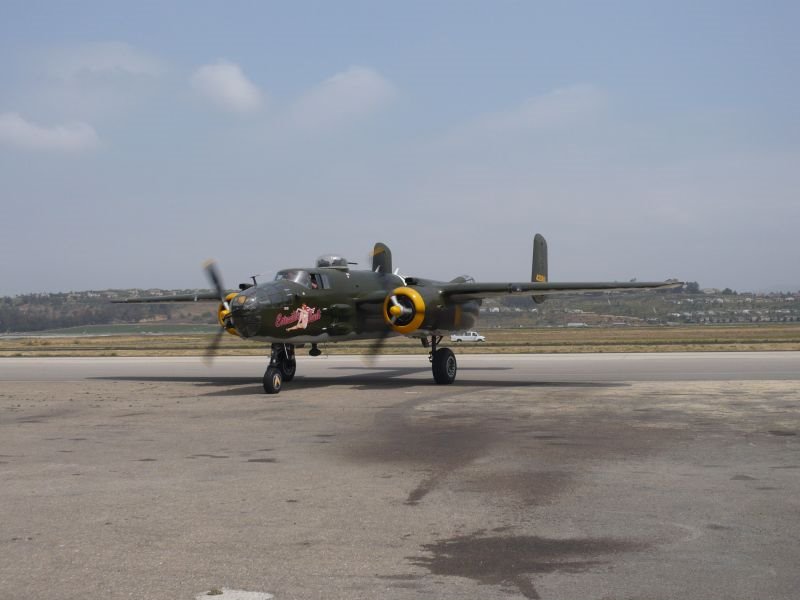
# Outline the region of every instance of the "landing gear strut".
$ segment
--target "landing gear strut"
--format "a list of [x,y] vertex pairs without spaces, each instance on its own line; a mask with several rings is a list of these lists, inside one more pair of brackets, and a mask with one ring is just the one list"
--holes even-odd
[[422,343],[424,347],[431,347],[429,357],[432,367],[432,371],[434,379],[437,384],[450,384],[454,382],[457,374],[457,361],[455,356],[451,349],[446,347],[437,349],[438,344],[442,341],[442,336],[436,336],[434,335],[429,338],[422,338]]
[[266,394],[275,394],[280,392],[283,382],[289,382],[294,378],[296,371],[295,349],[293,344],[282,344],[274,343],[271,347],[271,351],[270,362],[265,372],[263,379],[263,386]]

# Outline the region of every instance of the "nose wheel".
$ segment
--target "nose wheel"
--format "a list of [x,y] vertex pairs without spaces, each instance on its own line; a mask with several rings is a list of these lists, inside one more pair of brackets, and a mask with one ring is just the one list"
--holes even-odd
[[296,371],[296,362],[294,349],[294,345],[290,344],[272,344],[271,351],[270,362],[265,372],[263,379],[263,385],[265,393],[270,394],[275,394],[279,393],[284,382],[289,382],[294,378]]
[[263,386],[266,394],[276,394],[280,392],[283,382],[283,377],[279,368],[269,366],[266,371],[263,378]]

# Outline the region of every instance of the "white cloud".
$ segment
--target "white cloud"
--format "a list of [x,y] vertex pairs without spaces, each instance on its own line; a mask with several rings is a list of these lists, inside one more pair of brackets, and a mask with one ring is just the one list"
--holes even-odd
[[486,115],[475,120],[466,127],[469,131],[492,133],[505,133],[519,131],[548,129],[566,126],[589,115],[595,114],[605,107],[608,95],[602,90],[589,84],[578,84],[553,90],[547,93],[530,98],[514,109]]
[[91,77],[104,76],[111,74],[120,74],[140,76],[157,76],[163,73],[165,69],[162,63],[158,58],[134,48],[127,43],[113,41],[89,43],[60,49],[51,56],[49,63],[51,73],[57,77],[68,80],[75,79],[87,76]]
[[92,126],[83,122],[68,123],[48,128],[28,121],[16,113],[1,113],[0,118],[0,142],[13,146],[37,150],[76,151],[92,148],[98,145],[99,139],[96,132]]
[[249,112],[259,109],[264,103],[263,95],[259,88],[248,79],[237,64],[221,60],[215,63],[202,66],[195,70],[191,78],[192,84],[196,90],[224,109],[236,112]]
[[292,108],[292,115],[296,123],[304,127],[313,128],[331,126],[354,117],[372,112],[385,105],[396,94],[392,83],[374,70],[366,67],[353,66],[329,78],[302,96]]
[[68,117],[93,122],[138,108],[157,95],[164,83],[161,75],[166,72],[166,65],[158,58],[120,41],[109,41],[55,47],[44,51],[40,58],[43,77],[35,96],[26,105],[33,111],[63,119]]

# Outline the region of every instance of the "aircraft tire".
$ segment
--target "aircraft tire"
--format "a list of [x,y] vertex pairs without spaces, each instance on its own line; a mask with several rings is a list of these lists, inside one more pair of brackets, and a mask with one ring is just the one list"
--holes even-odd
[[279,368],[281,372],[282,378],[284,382],[290,382],[294,378],[296,371],[296,359],[292,358],[293,359],[285,359],[280,363]]
[[274,367],[268,367],[264,375],[263,382],[263,386],[266,394],[276,394],[280,392],[283,380],[281,369]]
[[457,374],[457,361],[453,352],[448,348],[440,348],[433,354],[432,361],[432,368],[434,380],[438,384],[450,384],[454,382]]

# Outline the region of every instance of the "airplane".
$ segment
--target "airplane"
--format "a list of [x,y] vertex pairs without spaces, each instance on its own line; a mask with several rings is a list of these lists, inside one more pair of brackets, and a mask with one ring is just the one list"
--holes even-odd
[[456,380],[457,360],[451,349],[440,345],[445,333],[475,328],[483,298],[529,293],[537,304],[554,294],[663,289],[679,287],[684,284],[673,280],[658,282],[549,282],[548,277],[547,244],[542,234],[536,234],[533,243],[531,282],[481,283],[465,275],[447,282],[402,275],[392,268],[392,256],[388,245],[379,242],[374,245],[371,270],[353,270],[350,262],[341,256],[327,255],[320,257],[313,268],[291,268],[280,270],[272,281],[239,284],[239,291],[226,291],[215,263],[207,262],[204,269],[215,291],[167,296],[137,297],[112,301],[118,303],[132,303],[217,301],[220,327],[206,354],[213,357],[225,332],[242,338],[271,344],[270,360],[263,377],[263,388],[268,395],[280,392],[284,382],[290,382],[296,374],[295,348],[311,344],[309,355],[320,356],[319,343],[373,339],[370,354],[377,354],[388,337],[401,335],[417,338],[428,348],[434,382],[438,384],[451,384]]

